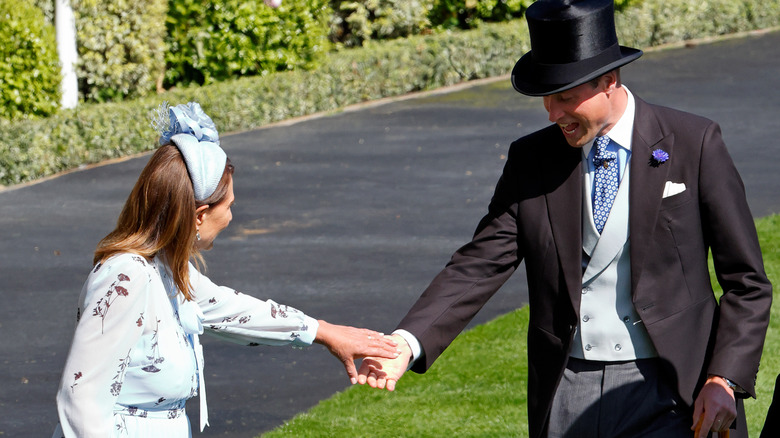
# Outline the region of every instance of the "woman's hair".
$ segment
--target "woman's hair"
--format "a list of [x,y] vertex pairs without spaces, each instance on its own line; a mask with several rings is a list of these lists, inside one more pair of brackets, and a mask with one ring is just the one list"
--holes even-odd
[[201,255],[194,247],[196,232],[196,209],[203,205],[216,205],[225,199],[234,168],[228,159],[221,179],[215,192],[203,201],[195,201],[193,187],[183,157],[175,145],[167,144],[157,149],[141,173],[122,210],[115,229],[100,241],[94,255],[93,263],[101,262],[119,253],[129,252],[148,258],[159,256],[172,272],[174,283],[187,300],[192,300],[188,261],[193,257],[200,265],[204,265]]

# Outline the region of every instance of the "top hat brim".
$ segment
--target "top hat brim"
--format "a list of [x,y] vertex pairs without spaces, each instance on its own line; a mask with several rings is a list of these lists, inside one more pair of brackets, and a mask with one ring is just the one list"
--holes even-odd
[[[619,58],[605,64],[599,61],[596,57],[558,66],[541,66],[535,62],[531,52],[526,53],[516,63],[511,75],[512,84],[516,91],[529,96],[545,96],[565,91],[578,86],[598,77],[612,70],[627,64],[637,59],[643,54],[642,50],[623,46],[619,46],[620,54]],[[557,70],[559,75],[550,75],[546,73]],[[556,79],[550,80],[550,76],[563,76]]]

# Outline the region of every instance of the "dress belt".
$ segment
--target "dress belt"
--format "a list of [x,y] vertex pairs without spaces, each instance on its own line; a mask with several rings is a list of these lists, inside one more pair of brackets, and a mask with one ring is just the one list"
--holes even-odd
[[124,415],[143,418],[160,419],[172,419],[181,417],[186,415],[185,408],[185,404],[186,400],[181,400],[177,403],[179,405],[166,408],[156,409],[147,409],[130,406],[115,405],[114,410],[114,414]]

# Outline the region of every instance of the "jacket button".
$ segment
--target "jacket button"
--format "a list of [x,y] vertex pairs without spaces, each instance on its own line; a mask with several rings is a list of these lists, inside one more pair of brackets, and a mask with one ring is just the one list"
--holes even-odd
[[585,347],[584,347],[586,351],[590,351],[592,348],[593,347],[589,344],[586,344]]
[[615,351],[620,351],[622,348],[620,344],[616,344],[614,348],[615,348]]
[[630,318],[629,316],[625,316],[623,319],[624,322],[626,323],[630,322]]
[[582,318],[584,322],[588,322],[590,318],[588,315],[584,315],[586,316],[582,316],[584,317]]

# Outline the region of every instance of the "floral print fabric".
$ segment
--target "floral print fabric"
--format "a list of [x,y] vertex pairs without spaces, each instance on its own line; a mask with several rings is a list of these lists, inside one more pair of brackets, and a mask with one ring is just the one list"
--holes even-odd
[[167,269],[158,259],[150,261],[134,254],[120,254],[94,267],[84,286],[79,301],[76,330],[64,370],[57,398],[62,437],[138,437],[142,436],[191,437],[189,421],[184,413],[184,402],[198,393],[199,371],[193,348],[201,328],[222,338],[247,345],[309,345],[313,342],[318,326],[316,321],[293,308],[262,300],[214,284],[190,265],[190,277],[196,301],[185,303],[176,289]]

